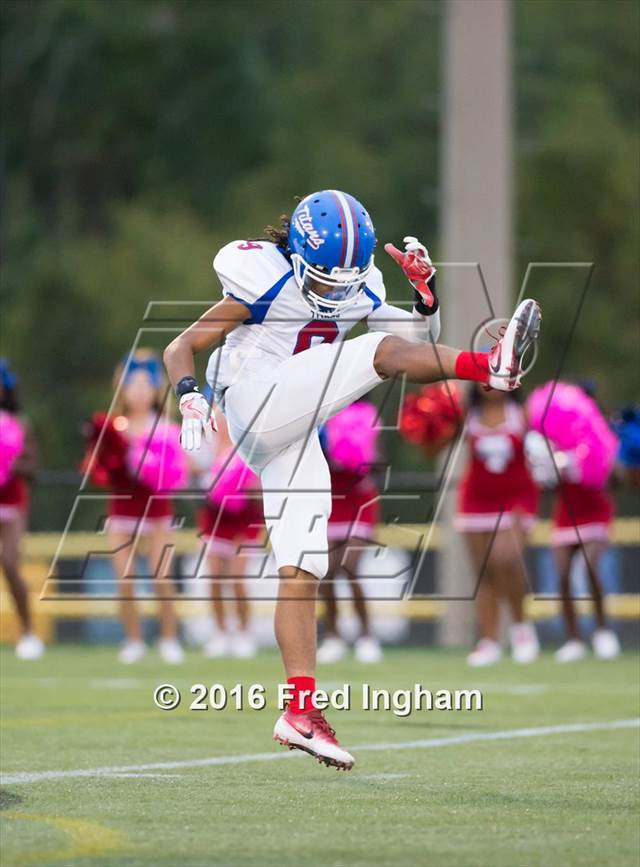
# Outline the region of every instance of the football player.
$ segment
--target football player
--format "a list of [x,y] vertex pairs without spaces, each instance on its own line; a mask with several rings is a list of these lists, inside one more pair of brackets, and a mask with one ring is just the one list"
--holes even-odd
[[[518,388],[523,372],[523,357],[539,332],[541,312],[534,299],[520,302],[502,337],[489,354],[463,351],[436,344],[440,330],[438,302],[434,281],[435,269],[424,246],[409,236],[403,252],[388,243],[385,248],[404,271],[416,293],[412,312],[386,304],[383,276],[374,263],[375,230],[368,212],[352,195],[336,190],[323,190],[304,197],[280,230],[271,229],[268,240],[239,240],[224,246],[212,262],[225,297],[171,342],[165,351],[165,362],[180,403],[183,447],[188,451],[198,449],[203,435],[211,439],[216,422],[194,376],[194,354],[216,345],[207,367],[207,379],[225,412],[231,437],[241,457],[261,478],[265,519],[280,578],[275,618],[276,635],[293,698],[275,725],[274,738],[284,745],[306,751],[328,765],[350,770],[355,760],[339,744],[323,713],[313,705],[316,641],[315,606],[318,582],[327,572],[327,521],[331,508],[330,475],[316,431],[323,422],[385,380],[404,375],[412,382],[425,383],[452,378],[475,381],[504,391]],[[344,340],[358,322],[367,325],[367,333]]]

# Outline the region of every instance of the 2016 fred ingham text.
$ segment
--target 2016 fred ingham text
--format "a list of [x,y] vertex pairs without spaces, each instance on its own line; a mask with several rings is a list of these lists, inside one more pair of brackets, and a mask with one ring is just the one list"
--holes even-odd
[[[481,711],[483,707],[483,693],[477,689],[463,689],[455,690],[439,689],[434,692],[417,683],[410,688],[391,690],[384,688],[375,688],[363,682],[360,693],[362,710],[383,711],[392,711],[396,716],[405,717],[416,711]],[[343,686],[332,690],[317,689],[312,693],[314,705],[319,709],[325,709],[330,706],[339,710],[349,710],[352,706],[352,688],[350,684],[343,684]],[[278,705],[283,708],[291,698],[290,692],[291,688],[289,684],[278,684]]]

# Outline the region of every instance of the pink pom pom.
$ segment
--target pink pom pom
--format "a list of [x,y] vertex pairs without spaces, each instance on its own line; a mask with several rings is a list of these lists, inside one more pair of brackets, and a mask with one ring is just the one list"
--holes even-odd
[[25,431],[22,422],[12,413],[0,410],[0,485],[4,485],[10,479],[15,461],[21,454],[24,448]]
[[589,487],[600,488],[605,484],[613,467],[618,447],[618,440],[593,399],[577,386],[559,382],[555,385],[549,382],[533,391],[527,402],[527,410],[531,428],[545,435],[556,449],[570,454],[570,463],[576,468],[577,476],[574,480]]
[[349,471],[363,473],[367,472],[376,455],[376,443],[380,428],[376,426],[377,410],[373,404],[365,401],[360,401],[351,405],[329,419],[326,425],[328,458],[333,465]]
[[224,503],[225,510],[233,515],[242,511],[247,503],[247,492],[249,488],[257,486],[257,478],[236,453],[229,459],[229,450],[217,457],[212,469],[213,484],[209,492],[209,499],[215,506],[220,506]]
[[175,490],[185,486],[188,479],[188,469],[186,457],[180,445],[180,429],[175,423],[161,423],[157,425],[152,435],[145,434],[133,437],[130,442],[128,454],[128,462],[131,472],[136,475],[138,481],[154,492]]

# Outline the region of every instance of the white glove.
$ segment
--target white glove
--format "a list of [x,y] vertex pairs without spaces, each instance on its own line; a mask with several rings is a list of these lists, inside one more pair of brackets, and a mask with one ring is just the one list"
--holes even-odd
[[196,451],[200,449],[203,434],[207,443],[212,444],[214,440],[214,433],[217,429],[214,411],[203,395],[198,392],[189,392],[181,397],[179,404],[179,408],[182,415],[181,440],[182,448],[186,451]]
[[432,263],[427,248],[415,237],[411,236],[407,236],[402,239],[405,245],[405,250],[407,253],[411,252],[416,254],[420,258],[425,260],[430,266]]

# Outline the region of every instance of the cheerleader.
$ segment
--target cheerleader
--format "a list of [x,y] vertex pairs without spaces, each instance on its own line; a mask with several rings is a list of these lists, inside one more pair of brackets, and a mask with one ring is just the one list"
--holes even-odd
[[34,477],[36,469],[36,445],[32,431],[19,414],[16,377],[5,359],[0,360],[0,537],[2,544],[2,564],[19,620],[21,634],[15,649],[17,658],[24,660],[35,660],[42,656],[44,649],[43,641],[32,632],[32,620],[27,586],[20,572],[21,542],[26,529],[29,503],[28,482]]
[[373,538],[379,519],[378,490],[370,474],[371,465],[375,457],[378,430],[376,426],[377,411],[374,405],[365,401],[358,401],[331,418],[323,428],[323,444],[331,472],[332,510],[328,524],[328,537],[330,544],[328,573],[320,584],[320,592],[324,602],[325,637],[317,652],[317,662],[322,663],[335,663],[346,654],[347,644],[338,631],[335,582],[339,573],[344,571],[349,581],[355,613],[359,622],[360,634],[354,645],[354,655],[358,662],[369,664],[380,662],[383,657],[381,645],[371,630],[367,601],[358,578],[359,564],[364,548]]
[[[257,545],[264,533],[264,523],[258,479],[236,454],[230,439],[222,413],[217,413],[218,427],[215,460],[204,473],[199,465],[202,486],[208,489],[207,501],[200,511],[198,521],[202,536],[206,541],[212,608],[216,631],[202,650],[207,658],[219,658],[231,655],[240,658],[251,658],[257,653],[257,644],[251,631],[249,602],[243,574],[246,557],[239,553],[242,546]],[[227,587],[231,590],[237,621],[237,628],[233,628],[229,615],[229,600],[224,598]],[[195,453],[201,461],[200,453]]]
[[504,600],[509,608],[512,622],[509,630],[512,658],[519,663],[530,663],[539,655],[539,645],[535,629],[524,617],[524,604],[526,592],[526,575],[523,555],[529,531],[535,519],[539,494],[526,463],[524,445],[528,422],[515,394],[474,387],[467,416],[467,437],[470,459],[459,489],[457,510],[453,526],[464,535],[478,580],[476,600],[480,637],[477,646],[467,659],[468,664],[475,667],[494,664],[502,658],[502,649],[499,639],[500,602]]
[[84,467],[89,470],[95,483],[109,489],[108,516],[106,525],[120,600],[120,614],[126,638],[118,657],[121,663],[132,664],[141,660],[146,652],[140,620],[133,597],[134,583],[131,573],[135,566],[135,541],[140,534],[148,540],[148,558],[155,591],[160,601],[160,634],[158,650],[163,661],[169,664],[180,664],[185,656],[179,641],[174,602],[176,587],[171,577],[173,508],[167,493],[185,485],[187,480],[187,466],[179,441],[179,427],[160,415],[166,389],[160,360],[152,350],[139,349],[118,366],[114,380],[116,387],[120,384],[119,403],[111,420],[99,413],[93,417],[89,435],[89,447]]
[[[499,636],[500,602],[505,599],[511,612],[510,642],[514,661],[525,663],[533,661],[540,651],[535,628],[523,618],[526,587],[523,553],[527,535],[537,510],[537,489],[531,477],[525,460],[524,443],[527,424],[516,394],[484,389],[479,386],[471,391],[467,414],[468,422],[466,430],[470,459],[459,488],[457,511],[454,517],[454,527],[464,535],[478,580],[476,600],[480,637],[476,647],[467,660],[471,666],[487,666],[498,662],[503,656]],[[424,387],[420,392],[408,395],[401,411],[400,430],[406,439],[421,446],[431,458],[452,441],[460,428],[465,411],[456,383],[446,382]]]
[[587,646],[580,636],[574,600],[571,591],[571,573],[576,554],[583,553],[594,609],[596,628],[592,636],[592,645],[595,656],[601,659],[612,659],[621,652],[617,635],[607,626],[599,564],[608,544],[614,513],[613,502],[605,487],[613,467],[618,449],[618,441],[592,397],[581,386],[550,382],[534,391],[527,402],[532,426],[546,437],[553,449],[559,481],[553,516],[551,539],[559,575],[562,608],[568,640],[555,653],[556,662],[565,663],[578,661],[587,654]]

